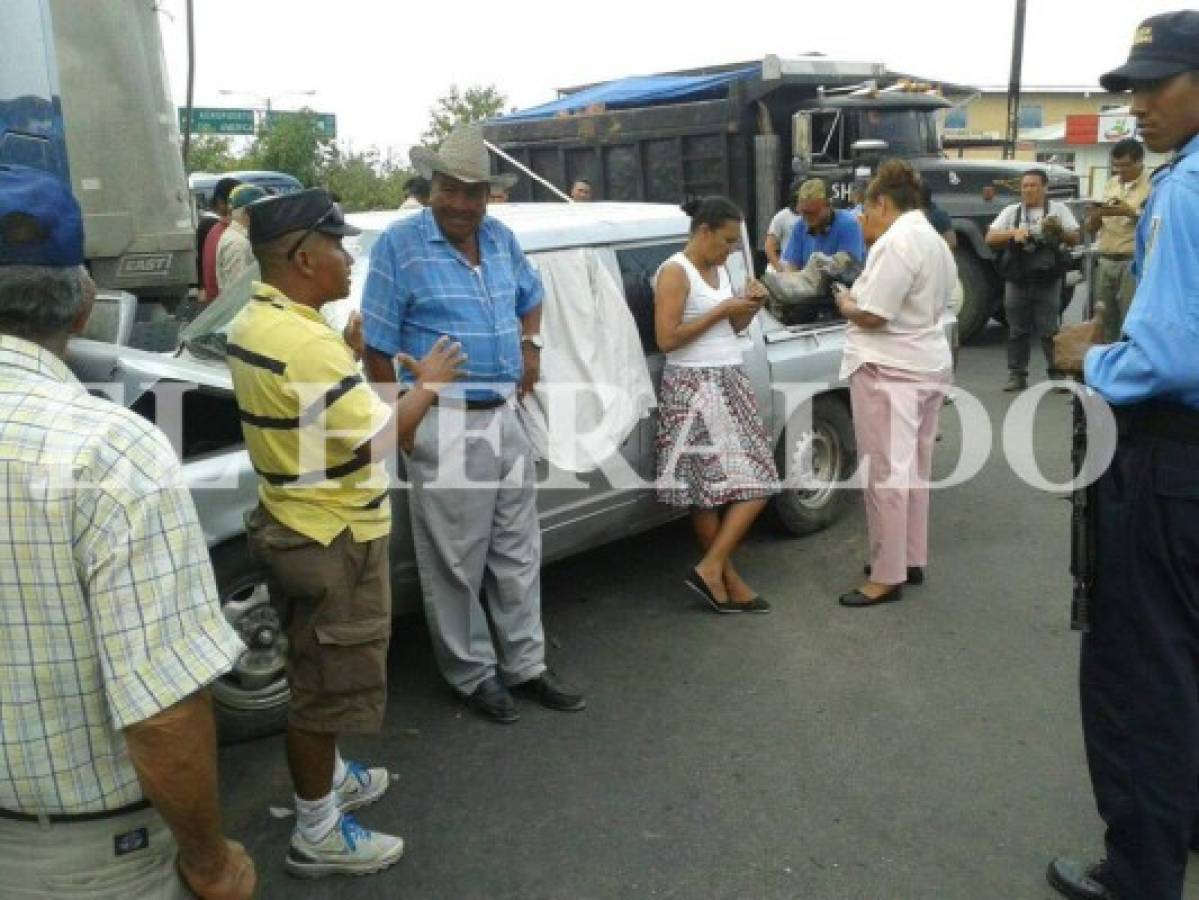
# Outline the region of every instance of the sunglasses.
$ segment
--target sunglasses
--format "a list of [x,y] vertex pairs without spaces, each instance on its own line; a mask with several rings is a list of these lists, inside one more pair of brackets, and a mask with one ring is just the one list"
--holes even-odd
[[339,205],[334,203],[311,225],[305,230],[294,244],[290,248],[286,255],[286,260],[291,261],[307,238],[318,229],[321,225],[330,220],[341,215],[341,211]]

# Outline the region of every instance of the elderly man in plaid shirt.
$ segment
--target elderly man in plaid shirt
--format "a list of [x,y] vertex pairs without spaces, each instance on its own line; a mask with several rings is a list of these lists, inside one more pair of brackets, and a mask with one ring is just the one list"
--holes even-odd
[[255,889],[255,868],[243,848],[222,835],[217,795],[215,729],[206,685],[231,668],[243,647],[221,613],[204,541],[176,456],[162,433],[135,414],[89,394],[62,363],[69,332],[82,326],[89,310],[80,210],[65,184],[45,172],[0,165],[0,495],[5,511],[0,520],[0,860],[0,896],[7,898],[249,898]]

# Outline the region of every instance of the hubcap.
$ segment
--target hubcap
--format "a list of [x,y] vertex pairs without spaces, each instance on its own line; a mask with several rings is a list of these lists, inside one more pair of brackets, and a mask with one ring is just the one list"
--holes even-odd
[[813,431],[802,434],[794,441],[790,459],[791,469],[787,480],[788,488],[800,505],[810,509],[818,509],[827,505],[834,489],[834,485],[840,478],[841,444],[834,430],[820,421],[814,423]]
[[271,605],[266,585],[262,583],[251,583],[234,590],[224,599],[222,610],[227,620],[238,633],[246,647],[231,671],[213,685],[214,695],[223,706],[245,711],[262,710],[287,702],[289,695],[286,677],[287,640],[283,633],[277,613]]

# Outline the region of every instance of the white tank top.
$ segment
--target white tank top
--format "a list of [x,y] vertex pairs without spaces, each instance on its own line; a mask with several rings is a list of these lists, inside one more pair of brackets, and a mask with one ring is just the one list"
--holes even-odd
[[[668,363],[681,366],[698,367],[716,367],[742,364],[743,360],[741,344],[728,319],[722,319],[691,342],[666,354]],[[725,300],[734,295],[726,266],[719,266],[719,288],[714,288],[704,280],[699,271],[683,252],[678,252],[665,261],[655,276],[655,283],[663,268],[672,263],[680,264],[688,278],[689,290],[685,303],[682,320],[684,324],[694,321]]]

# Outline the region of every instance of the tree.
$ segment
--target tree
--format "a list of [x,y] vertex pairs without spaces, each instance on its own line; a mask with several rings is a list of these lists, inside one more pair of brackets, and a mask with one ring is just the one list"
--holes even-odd
[[373,148],[361,153],[335,153],[323,172],[322,184],[339,197],[343,208],[349,211],[377,209],[396,209],[404,198],[404,186],[413,173],[405,169],[380,158],[377,151]]
[[244,161],[248,167],[283,172],[293,175],[304,185],[309,186],[319,183],[324,170],[336,153],[332,139],[323,136],[317,115],[309,108],[298,112],[277,116],[261,128],[253,145]]
[[424,145],[436,148],[453,129],[460,125],[492,118],[502,112],[508,100],[494,85],[468,87],[461,93],[456,85],[451,85],[449,92],[446,96],[439,98],[430,111],[430,124],[420,139]]
[[216,135],[193,135],[190,146],[187,163],[187,173],[198,172],[218,173],[234,170],[240,167],[240,159],[233,151],[229,139]]

